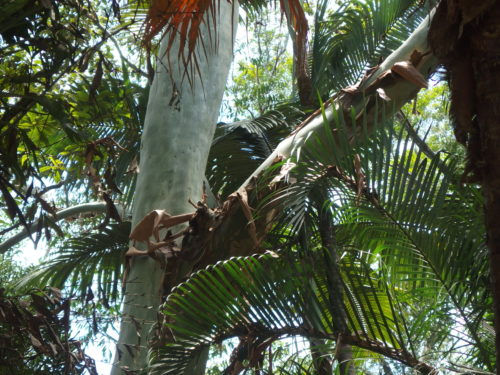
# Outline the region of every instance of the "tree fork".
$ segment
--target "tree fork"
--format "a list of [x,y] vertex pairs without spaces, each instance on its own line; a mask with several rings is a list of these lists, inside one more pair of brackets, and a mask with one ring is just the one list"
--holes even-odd
[[[325,129],[321,110],[312,117],[307,120],[295,131],[278,145],[274,151],[252,174],[237,191],[230,195],[221,208],[216,208],[214,214],[220,216],[218,228],[211,228],[203,234],[198,234],[206,239],[202,257],[195,265],[190,265],[193,270],[201,268],[232,256],[246,256],[260,251],[259,244],[271,227],[271,222],[281,210],[278,202],[268,204],[254,217],[249,217],[256,206],[279,186],[279,176],[273,183],[269,182],[281,173],[278,167],[266,172],[268,168],[288,158],[300,147],[315,147],[309,140],[314,135],[320,136]],[[331,127],[335,111],[355,109],[360,118],[355,131],[360,132],[362,128],[362,116],[372,125],[383,110],[387,116],[397,112],[400,107],[413,98],[421,87],[409,81],[390,69],[398,62],[410,62],[423,78],[429,76],[437,66],[437,59],[430,53],[427,42],[427,34],[433,11],[412,34],[412,35],[378,67],[363,79],[358,86],[344,90],[332,100],[330,105],[323,111]],[[378,89],[383,89],[386,96],[390,98],[389,102],[380,99]],[[377,110],[374,104],[375,99],[382,103]],[[265,179],[268,183],[260,183],[260,179]],[[379,109],[383,104],[384,110]]]

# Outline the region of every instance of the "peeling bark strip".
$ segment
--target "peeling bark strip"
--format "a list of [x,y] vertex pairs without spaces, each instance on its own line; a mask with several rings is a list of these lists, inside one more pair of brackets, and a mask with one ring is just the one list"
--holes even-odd
[[[495,319],[497,374],[500,374],[500,302],[500,231],[499,227],[500,211],[500,2],[496,0],[485,0],[481,2],[469,0],[443,0],[439,6],[429,34],[429,40],[434,53],[445,66],[448,71],[451,91],[451,100],[450,115],[454,121],[455,135],[458,141],[467,147],[468,158],[465,172],[463,177],[464,181],[481,183],[484,190],[485,214],[485,222],[487,234],[487,243],[490,253],[490,263],[493,297],[493,307]],[[484,363],[488,363],[487,355],[481,353]]]

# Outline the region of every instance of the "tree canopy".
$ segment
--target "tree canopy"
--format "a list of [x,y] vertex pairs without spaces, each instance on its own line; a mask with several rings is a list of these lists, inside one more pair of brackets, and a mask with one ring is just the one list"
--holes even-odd
[[[298,2],[281,0],[278,5],[259,1],[241,1],[239,41],[218,122],[208,143],[204,182],[199,183],[200,196],[190,196],[190,212],[173,212],[173,207],[159,207],[137,218],[138,189],[144,198],[157,193],[153,186],[137,181],[145,162],[145,123],[156,121],[151,114],[159,108],[154,96],[170,97],[163,110],[183,114],[189,100],[209,101],[219,94],[200,79],[205,61],[218,61],[218,28],[227,27],[234,40],[233,19],[219,19],[220,3],[209,1],[79,1],[21,0],[0,4],[0,272],[0,371],[16,374],[97,374],[94,362],[84,351],[87,344],[105,338],[129,313],[127,292],[140,258],[151,260],[162,269],[157,306],[149,307],[158,320],[147,327],[149,338],[141,340],[144,330],[137,317],[130,316],[133,333],[147,350],[147,363],[135,368],[120,364],[119,373],[137,373],[139,368],[153,374],[295,374],[496,373],[494,299],[485,236],[484,181],[472,180],[471,134],[465,149],[453,138],[462,131],[446,114],[457,91],[450,90],[426,41],[435,2],[390,0]],[[16,254],[24,251],[24,238],[48,252],[39,263],[27,266],[16,261]],[[183,123],[161,125],[178,131],[172,141],[189,150],[195,147],[182,137]],[[172,150],[159,147],[147,152],[160,155]],[[195,101],[189,110],[194,119],[199,104]],[[160,86],[160,68],[169,81]],[[171,87],[168,93],[158,94],[158,87]],[[175,171],[187,163],[180,156]],[[200,132],[206,118],[199,112]],[[155,177],[169,181],[169,174]]]

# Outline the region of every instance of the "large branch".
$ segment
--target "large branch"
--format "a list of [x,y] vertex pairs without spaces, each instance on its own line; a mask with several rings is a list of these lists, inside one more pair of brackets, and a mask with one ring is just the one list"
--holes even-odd
[[[73,206],[57,212],[55,216],[51,220],[57,221],[75,216],[82,214],[91,212],[100,213],[107,213],[107,204],[104,202],[91,202],[74,206]],[[29,232],[25,228],[20,232],[4,241],[5,242],[0,243],[0,254],[7,252],[11,247],[17,244],[29,236]],[[36,231],[39,223],[38,219],[29,226],[30,232]]]
[[[389,115],[398,111],[403,105],[414,97],[419,90],[419,87],[405,79],[396,73],[391,73],[391,69],[399,62],[412,62],[419,72],[426,77],[433,72],[437,64],[437,60],[430,52],[427,41],[427,35],[431,18],[435,11],[433,11],[400,47],[389,56],[367,76],[363,78],[357,87],[351,87],[341,91],[325,110],[325,116],[328,122],[332,124],[335,111],[341,108],[348,109],[350,103],[355,108],[357,114],[362,113],[370,103],[370,99],[377,95],[377,90],[382,89],[391,100],[385,106],[386,114]],[[279,144],[274,151],[256,170],[245,182],[242,187],[247,186],[253,178],[259,175],[274,163],[275,159],[280,156],[287,158],[296,150],[304,145],[306,140],[313,134],[318,134],[324,131],[322,112],[317,112],[315,116],[306,121],[306,125],[300,126],[298,130]],[[374,107],[370,113],[366,113],[367,117],[374,112]]]
[[[437,65],[435,57],[430,53],[427,43],[427,36],[430,20],[434,12],[433,11],[400,47],[385,59],[383,63],[364,77],[358,85],[343,90],[329,102],[328,107],[312,116],[277,146],[273,153],[262,163],[237,191],[231,195],[219,211],[222,216],[210,231],[204,234],[198,234],[206,239],[207,246],[205,253],[197,266],[202,267],[230,256],[248,255],[259,250],[259,243],[270,228],[270,224],[281,209],[278,205],[270,205],[253,220],[249,220],[249,206],[256,206],[260,200],[272,191],[272,186],[256,188],[256,179],[277,162],[289,158],[300,148],[305,150],[316,146],[310,140],[323,136],[325,131],[333,131],[324,126],[323,114],[330,127],[334,127],[334,113],[340,111],[349,113],[353,107],[358,120],[354,133],[358,134],[362,133],[363,121],[367,121],[369,131],[373,131],[383,112],[387,117],[393,114],[416,95],[422,85],[418,78],[427,77],[433,72]],[[279,167],[272,172],[276,177],[280,172]],[[406,73],[399,68],[407,69]],[[405,74],[405,78],[400,73]]]

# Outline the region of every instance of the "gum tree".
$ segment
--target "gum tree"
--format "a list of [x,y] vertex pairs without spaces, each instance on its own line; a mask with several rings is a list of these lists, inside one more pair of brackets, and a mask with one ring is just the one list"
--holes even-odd
[[[293,5],[285,4],[284,11],[289,16],[295,14],[295,21],[291,22],[295,53],[294,69],[300,103],[315,109],[320,105],[313,97],[311,87],[316,87],[324,100],[335,94],[326,104],[324,110],[317,110],[290,136],[284,139],[272,154],[218,210],[208,209],[202,198],[203,174],[230,61],[236,19],[234,5],[221,1],[215,17],[206,18],[204,23],[200,23],[200,13],[195,13],[193,24],[201,24],[201,34],[206,38],[198,40],[195,50],[190,37],[186,46],[167,33],[163,40],[157,61],[154,80],[150,93],[142,140],[140,162],[132,225],[146,223],[146,231],[132,231],[133,247],[127,253],[126,284],[123,317],[114,373],[137,371],[146,367],[146,356],[150,341],[155,335],[153,327],[157,319],[157,309],[165,293],[189,272],[233,255],[247,255],[261,250],[259,246],[280,208],[276,207],[258,219],[253,218],[251,208],[264,196],[255,194],[255,178],[261,176],[270,166],[276,174],[276,181],[280,182],[287,173],[286,168],[281,170],[276,166],[301,149],[314,149],[313,138],[325,136],[325,123],[332,126],[339,110],[369,124],[377,123],[377,107],[373,103],[382,103],[388,114],[413,97],[420,87],[425,85],[425,78],[434,68],[436,62],[426,45],[428,20],[404,43],[375,68],[365,75],[359,84],[353,86],[327,87],[331,81],[320,78],[325,71],[332,76],[338,72],[334,63],[315,60],[309,70],[306,59],[305,25]],[[340,54],[332,57],[355,65],[359,54],[359,42],[343,45],[338,51],[354,51],[355,58],[351,60]],[[189,223],[183,240],[176,236],[178,224]],[[193,209],[188,203],[190,199],[194,201],[201,199],[194,214],[190,213]],[[171,215],[180,215],[173,218],[160,211],[147,216],[149,211],[163,209]],[[329,35],[318,35],[316,40],[327,44]],[[99,210],[109,210],[109,205],[101,204]],[[333,77],[342,83],[345,76],[339,75]],[[207,32],[217,24],[218,33]],[[164,25],[160,22],[150,25],[158,28]],[[208,7],[200,2],[200,12]],[[356,123],[359,129],[367,124]],[[211,39],[217,46],[207,43]],[[328,53],[326,49],[314,51]],[[167,55],[167,49],[175,52]]]

